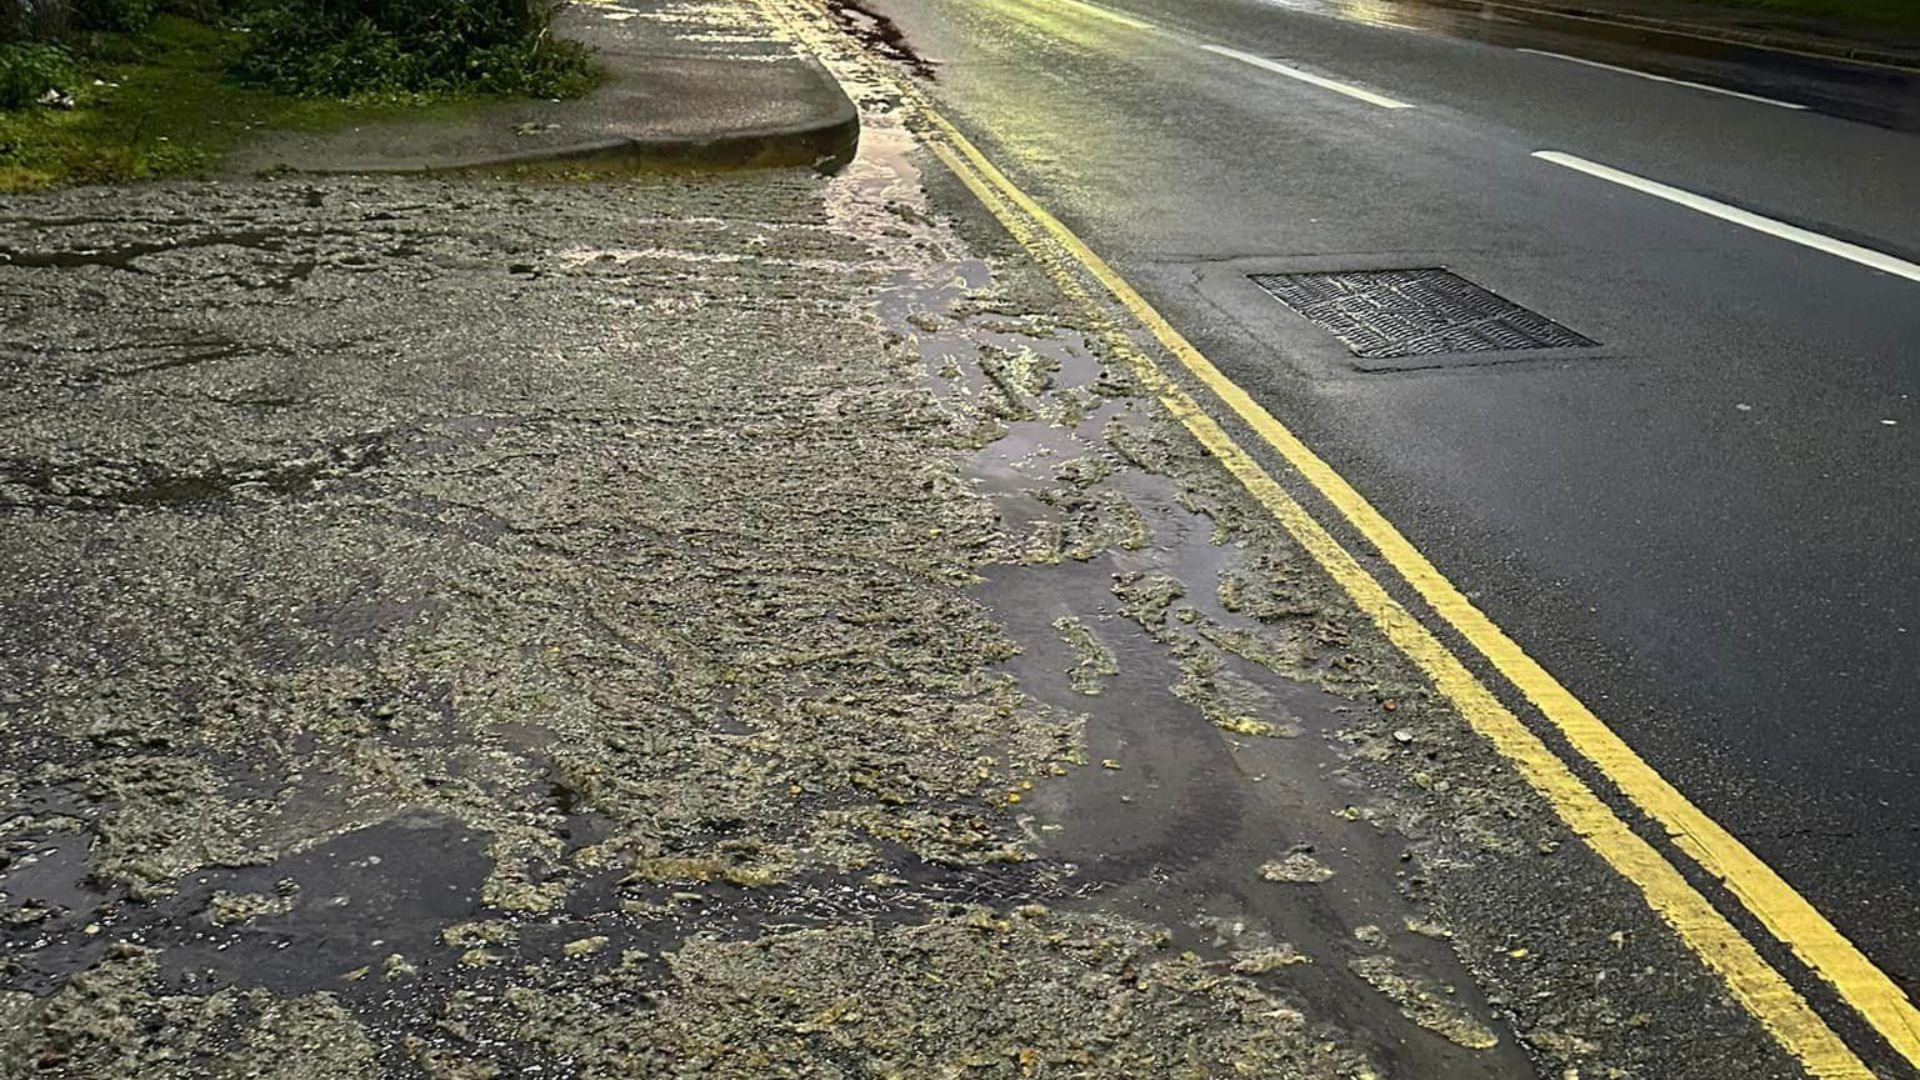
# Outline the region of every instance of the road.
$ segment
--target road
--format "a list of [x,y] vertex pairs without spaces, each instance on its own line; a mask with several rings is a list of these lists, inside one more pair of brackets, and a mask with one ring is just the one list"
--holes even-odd
[[[1912,341],[1912,104],[1894,78],[1635,54],[1478,22],[1465,38],[1234,3],[1104,9],[1076,0],[929,0],[894,11],[925,76],[875,57],[887,26],[813,1],[629,0],[592,13],[634,34],[637,53],[831,73],[860,109],[860,152],[843,169],[408,176],[244,176],[21,195],[0,213],[0,838],[0,1079],[247,1076],[1159,1077],[1198,1076],[1887,1080],[1920,1077],[1920,1012],[1800,895],[1911,986],[1911,765],[1899,739],[1911,601]],[[1537,312],[1486,334],[1553,337],[1551,350],[1356,356],[1248,275],[1444,267]],[[1611,751],[1487,625],[1347,486],[1347,479],[1676,786]],[[1791,879],[1793,890],[1719,832],[1723,821]],[[1340,469],[1331,475],[1272,418],[1277,414]],[[1665,83],[1575,60],[1655,67]]]
[[[1832,253],[1835,241],[1880,253],[1896,268],[1920,261],[1920,77],[1698,43],[1673,53],[1652,37],[1581,38],[1559,29],[1380,3],[1282,4],[1254,0],[879,0],[871,6],[933,74],[927,88],[944,112],[1023,187],[1094,247],[1224,371],[1338,469],[1497,622],[1691,800],[1742,839],[1910,993],[1920,988],[1920,760],[1910,746],[1920,692],[1920,460],[1913,441],[1920,422],[1920,282]],[[1442,266],[1599,343],[1585,348],[1364,361],[1251,282],[1249,274]],[[1555,150],[1819,234],[1808,246],[1534,156]]]

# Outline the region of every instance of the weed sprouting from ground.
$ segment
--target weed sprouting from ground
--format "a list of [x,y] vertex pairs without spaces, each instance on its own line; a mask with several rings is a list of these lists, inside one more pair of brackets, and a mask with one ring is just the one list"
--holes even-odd
[[30,42],[0,44],[0,108],[19,109],[34,103],[50,90],[61,90],[70,85],[75,76],[71,53],[62,45]]

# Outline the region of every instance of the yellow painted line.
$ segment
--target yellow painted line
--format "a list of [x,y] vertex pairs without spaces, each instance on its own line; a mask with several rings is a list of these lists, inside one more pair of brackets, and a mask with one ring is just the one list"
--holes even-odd
[[1649,904],[1724,981],[1735,998],[1814,1076],[1867,1078],[1874,1075],[1721,913],[1605,804],[1203,410],[1109,319],[1063,260],[1069,259],[1101,285],[1197,378],[1292,466],[1368,540],[1423,599],[1552,722],[1572,746],[1667,832],[1674,844],[1720,880],[1759,921],[1823,979],[1903,1057],[1920,1067],[1920,1014],[1897,986],[1771,868],[1677,791],[1478,609],[1342,477],[1217,368],[1073,232],[1022,191],[910,84],[879,68],[934,130],[928,144],[1048,272],[1059,288],[1093,314],[1107,344],[1129,363],[1162,403],[1317,560],[1398,649],[1413,660],[1477,732],[1494,744],[1594,852],[1640,889]]
[[[1169,378],[1117,328],[1102,327],[1101,340],[1125,360],[1160,402],[1302,545],[1400,651],[1410,658],[1476,731],[1493,743],[1566,824],[1612,867],[1640,889],[1651,907],[1726,983],[1735,998],[1814,1076],[1863,1080],[1873,1076],[1791,986],[1659,852],[1637,835],[1417,620],[1183,390]],[[930,142],[931,149],[996,215],[1022,245],[1035,254],[1069,298],[1092,308],[1093,300],[1005,200],[978,158],[943,142]]]
[[1764,926],[1833,987],[1901,1055],[1920,1068],[1920,1013],[1898,986],[1777,873],[1724,828],[1689,801],[1461,593],[1409,540],[1333,469],[1200,353],[1124,280],[1061,223],[1017,189],[941,117],[931,114],[936,125],[1023,211],[1033,218],[1200,380],[1289,463],[1358,530],[1433,609],[1535,705],[1581,755],[1596,765],[1625,796],[1662,826],[1676,845],[1721,881]]

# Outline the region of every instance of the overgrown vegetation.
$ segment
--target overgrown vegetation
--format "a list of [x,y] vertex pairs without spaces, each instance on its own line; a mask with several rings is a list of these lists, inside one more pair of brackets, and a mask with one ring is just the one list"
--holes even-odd
[[49,92],[59,92],[74,81],[74,68],[71,55],[64,46],[35,42],[0,43],[0,108],[19,109],[36,103]]
[[246,131],[263,128],[321,128],[423,109],[456,109],[480,95],[578,96],[590,89],[596,76],[584,48],[551,35],[552,0],[0,0],[0,192],[75,182],[122,181],[197,172],[210,168]]
[[[105,35],[91,44],[84,60],[74,61],[78,73],[59,84],[73,96],[73,108],[37,107],[0,109],[0,191],[21,191],[68,183],[120,182],[203,172],[213,167],[231,146],[250,131],[262,129],[323,129],[406,113],[460,110],[467,102],[456,96],[361,95],[349,100],[290,96],[235,83],[226,73],[244,52],[249,36],[232,29],[218,29],[174,15],[160,15],[143,36]],[[0,50],[12,54],[18,46],[0,46]]]
[[72,17],[79,28],[85,30],[138,34],[148,29],[156,13],[153,0],[71,0]]
[[240,78],[292,95],[343,96],[371,92],[524,94],[551,97],[579,96],[592,85],[586,52],[576,43],[553,38],[548,31],[556,7],[546,0],[289,0],[268,10],[258,21],[254,41],[235,69]]

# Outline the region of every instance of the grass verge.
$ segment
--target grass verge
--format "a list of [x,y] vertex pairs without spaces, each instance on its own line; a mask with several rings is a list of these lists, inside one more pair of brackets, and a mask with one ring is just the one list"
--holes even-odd
[[256,129],[322,130],[399,115],[457,114],[479,99],[470,96],[389,94],[363,95],[345,100],[290,96],[235,84],[226,74],[248,44],[246,33],[213,28],[175,16],[161,16],[138,38],[114,34],[97,35],[75,62],[74,107],[0,110],[0,192],[18,192],[68,184],[120,182],[206,173],[239,139]]

